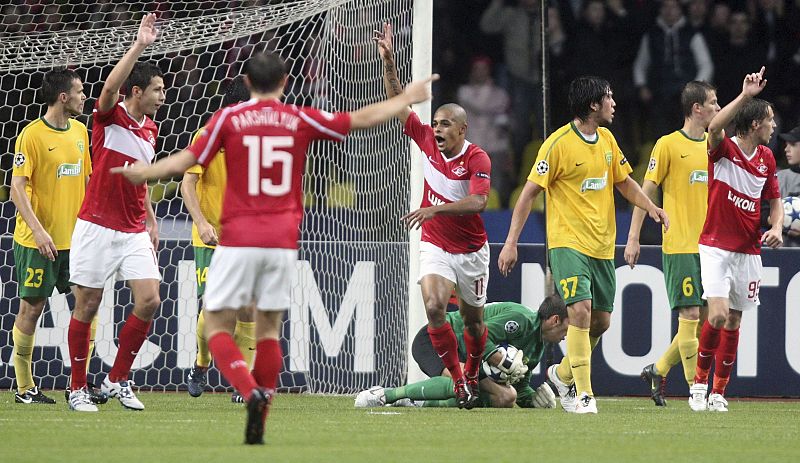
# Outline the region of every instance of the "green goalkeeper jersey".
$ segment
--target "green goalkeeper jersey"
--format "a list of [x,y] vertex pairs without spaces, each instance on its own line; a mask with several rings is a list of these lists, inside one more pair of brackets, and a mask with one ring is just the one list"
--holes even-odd
[[[541,328],[537,310],[512,302],[487,303],[484,310],[484,322],[488,328],[488,333],[484,355],[484,360],[488,358],[490,353],[500,344],[505,343],[512,345],[522,351],[524,356],[524,362],[532,369],[538,364],[543,354],[544,346],[541,336]],[[447,319],[456,334],[460,356],[466,356],[466,348],[463,337],[464,323],[458,312],[451,312],[447,314]]]
[[[499,344],[506,343],[515,347],[523,352],[523,360],[530,370],[521,381],[513,385],[517,391],[517,405],[521,407],[532,407],[532,397],[534,392],[530,385],[531,372],[539,363],[543,355],[545,344],[541,336],[541,327],[538,311],[517,303],[509,302],[498,302],[485,305],[484,312],[484,322],[488,328],[488,333],[484,355],[485,361]],[[460,357],[464,357],[466,353],[466,348],[463,337],[464,323],[458,312],[449,312],[446,317],[457,337]]]

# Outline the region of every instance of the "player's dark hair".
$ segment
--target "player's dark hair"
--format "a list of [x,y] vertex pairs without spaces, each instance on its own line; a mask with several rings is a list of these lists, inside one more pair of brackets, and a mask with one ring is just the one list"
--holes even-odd
[[132,90],[134,86],[144,90],[151,82],[152,78],[157,77],[161,77],[163,80],[163,74],[160,68],[153,62],[136,62],[124,85],[127,91],[126,98],[130,98],[133,94]]
[[244,68],[244,72],[249,79],[252,89],[258,92],[267,93],[274,91],[280,86],[282,81],[286,74],[286,67],[284,62],[277,54],[266,52],[262,52],[254,55],[245,62]]
[[545,298],[540,305],[538,312],[539,320],[546,320],[554,315],[558,315],[562,320],[568,317],[567,309],[564,301],[558,294],[554,294]]
[[733,119],[734,131],[737,136],[743,136],[748,134],[752,128],[752,122],[760,122],[768,116],[769,108],[773,108],[772,104],[764,100],[756,98],[752,98],[744,103]]
[[226,90],[223,97],[222,104],[223,107],[238,103],[250,99],[250,92],[244,82],[244,76],[240,75],[233,79]]
[[571,117],[585,121],[588,117],[592,110],[591,105],[596,103],[601,105],[603,99],[611,90],[609,82],[601,77],[593,76],[584,76],[574,79],[570,84],[568,94],[568,101]]
[[45,73],[42,82],[41,91],[41,97],[48,106],[54,105],[58,100],[60,93],[69,93],[72,87],[72,84],[75,79],[80,79],[79,75],[74,70],[66,69],[55,69]]
[[694,104],[696,103],[702,106],[708,98],[710,92],[716,92],[716,87],[704,81],[691,81],[685,85],[681,93],[681,104],[683,111],[684,117],[691,117]]
[[446,111],[450,113],[452,118],[454,122],[461,124],[467,124],[467,115],[465,109],[461,106],[457,104],[453,103],[446,103],[437,108],[436,113],[440,111]]

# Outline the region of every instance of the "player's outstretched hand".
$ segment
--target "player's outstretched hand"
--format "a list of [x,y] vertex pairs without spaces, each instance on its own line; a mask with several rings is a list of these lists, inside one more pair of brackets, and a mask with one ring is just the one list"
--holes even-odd
[[778,248],[783,245],[783,238],[781,230],[769,229],[762,236],[761,241],[768,246],[773,249]]
[[765,68],[763,65],[759,72],[746,75],[743,84],[742,91],[746,96],[754,97],[760,93],[764,88],[767,82],[768,81],[764,78]]
[[121,174],[129,181],[135,185],[139,185],[144,183],[148,180],[147,171],[149,166],[143,162],[139,161],[132,165],[129,165],[111,168],[110,171],[113,174]]
[[50,235],[43,229],[37,232],[33,232],[33,237],[37,247],[41,255],[50,261],[54,261],[58,253],[57,249]]
[[504,244],[499,256],[498,260],[498,264],[499,270],[503,276],[507,276],[511,271],[517,262],[518,256],[517,245]]
[[425,208],[421,208],[411,212],[401,217],[401,221],[405,222],[406,228],[410,230],[415,228],[419,229],[423,223],[433,218],[436,214],[435,210],[433,210],[433,207],[429,207]]
[[410,99],[410,104],[420,103],[431,99],[432,95],[430,85],[430,83],[439,79],[439,74],[433,74],[426,79],[412,82],[406,87],[403,93]]
[[390,23],[383,23],[383,31],[379,30],[373,31],[373,40],[376,44],[379,52],[382,59],[389,59],[393,58],[393,40],[392,27]]
[[155,25],[156,19],[156,15],[153,13],[147,13],[142,19],[137,35],[137,42],[145,46],[148,46],[156,40],[157,32]]
[[628,239],[624,252],[624,258],[626,263],[632,268],[634,268],[640,256],[640,244],[638,240]]

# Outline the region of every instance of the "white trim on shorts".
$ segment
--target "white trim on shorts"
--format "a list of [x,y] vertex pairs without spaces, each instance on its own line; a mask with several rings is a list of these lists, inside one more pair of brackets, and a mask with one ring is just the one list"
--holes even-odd
[[442,276],[455,284],[456,293],[462,301],[471,306],[480,307],[486,304],[486,289],[488,285],[490,253],[488,242],[475,252],[460,254],[452,254],[445,251],[430,242],[420,242],[420,268],[417,283],[420,284],[423,277],[430,274]]
[[734,252],[700,244],[699,251],[701,266],[701,277],[704,291],[702,298],[716,297],[727,298],[731,309],[742,311],[757,309],[760,302],[758,295],[762,274],[762,264],[760,255]]
[[209,266],[204,296],[205,304],[204,310],[215,311],[226,309],[237,309],[248,306],[255,302],[256,308],[262,311],[282,311],[290,307],[292,278],[296,271],[296,264],[299,252],[295,249],[249,247],[233,247],[217,246]]
[[90,288],[103,288],[107,280],[113,276],[118,281],[149,279],[161,280],[157,259],[149,234],[145,232],[126,233],[86,221],[77,219],[71,241],[69,269],[71,283]]

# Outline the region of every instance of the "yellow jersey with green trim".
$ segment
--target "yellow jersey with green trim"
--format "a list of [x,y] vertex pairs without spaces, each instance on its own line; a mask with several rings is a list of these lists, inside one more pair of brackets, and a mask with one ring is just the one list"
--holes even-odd
[[[200,164],[190,167],[186,172],[198,175],[199,177],[196,187],[196,191],[201,212],[206,219],[215,229],[219,235],[221,229],[220,225],[223,197],[226,186],[227,174],[224,154],[224,150],[220,150],[205,170]],[[194,223],[192,229],[192,244],[196,247],[216,248],[204,243],[200,237],[197,227]],[[200,129],[193,135],[192,144],[202,134],[204,129]]]
[[708,192],[708,170],[707,137],[705,133],[701,139],[692,139],[680,129],[659,139],[653,149],[646,173],[645,178],[662,187],[663,197],[663,207],[670,220],[670,228],[663,233],[662,253],[668,254],[699,253],[698,242],[706,217]]
[[[87,127],[76,119],[69,119],[66,129],[56,128],[48,124],[42,117],[29,123],[19,134],[16,140],[12,176],[17,177],[24,177],[28,179],[25,190],[34,214],[52,239],[57,250],[68,250],[79,210],[85,196],[87,180],[92,170]],[[37,248],[31,229],[17,211],[14,239],[22,247]]]
[[528,179],[545,189],[547,194],[546,219],[548,248],[571,248],[588,256],[600,259],[614,259],[616,231],[614,199],[614,184],[625,180],[632,170],[612,134],[607,128],[599,127],[595,141],[587,141],[571,121],[551,134],[542,145]]

